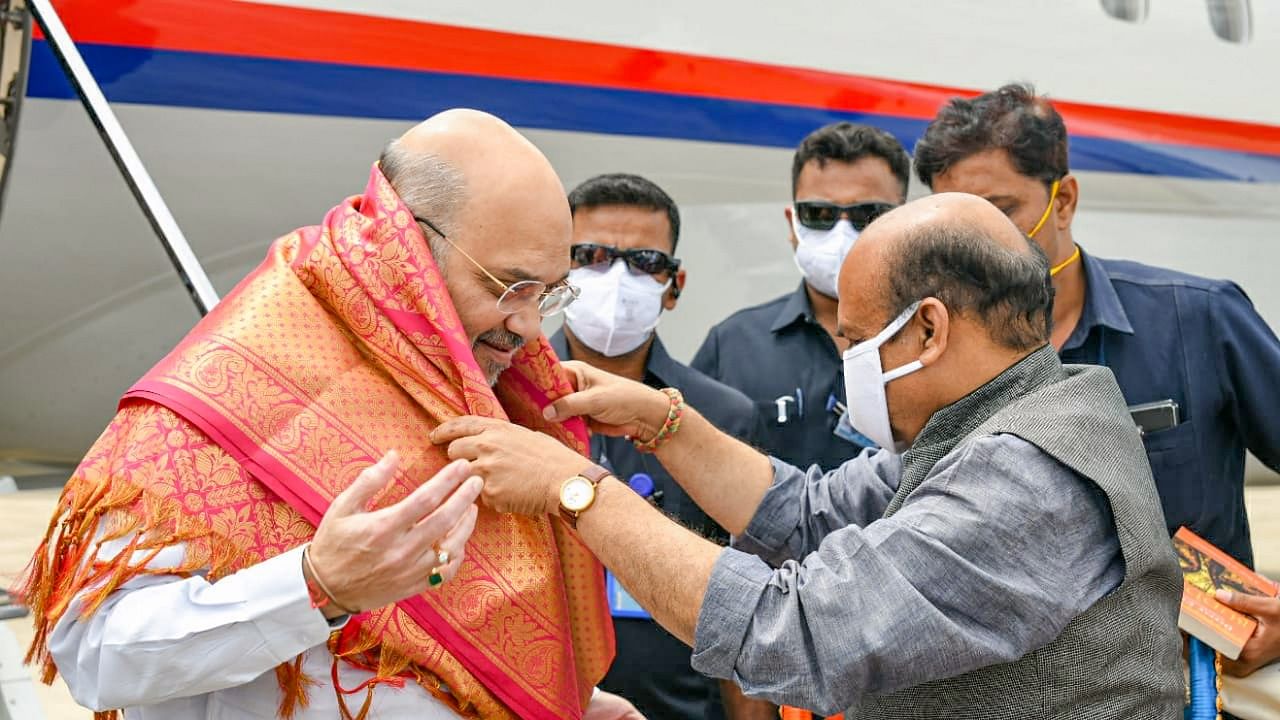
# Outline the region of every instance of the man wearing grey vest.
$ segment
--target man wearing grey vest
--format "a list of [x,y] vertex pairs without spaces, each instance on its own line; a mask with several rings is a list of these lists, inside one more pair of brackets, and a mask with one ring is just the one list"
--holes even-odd
[[852,342],[844,358],[850,421],[885,450],[864,452],[825,476],[816,466],[806,472],[767,457],[718,431],[678,397],[572,363],[578,391],[547,407],[548,417],[588,416],[596,432],[628,436],[655,455],[698,504],[735,536],[731,548],[719,548],[666,519],[620,482],[542,435],[499,421],[463,417],[439,427],[432,439],[450,443],[450,456],[469,458],[485,482],[482,500],[502,511],[560,514],[660,624],[692,646],[695,669],[737,682],[748,696],[850,718],[1179,718],[1184,695],[1177,626],[1181,581],[1141,441],[1110,369],[1062,365],[1049,342],[1051,297],[1046,256],[995,207],[973,195],[939,194],[907,204],[869,225],[846,258],[840,276],[839,331]]

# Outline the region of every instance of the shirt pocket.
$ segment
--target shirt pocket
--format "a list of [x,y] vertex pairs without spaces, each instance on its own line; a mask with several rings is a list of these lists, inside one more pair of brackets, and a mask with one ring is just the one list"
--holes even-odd
[[784,410],[785,421],[780,422],[778,418],[779,413],[776,401],[755,401],[756,436],[759,446],[769,454],[780,457],[788,450],[795,450],[795,442],[804,438],[804,417],[799,414],[794,405],[787,405]]
[[1202,514],[1204,495],[1204,485],[1200,466],[1194,425],[1190,422],[1184,422],[1176,426],[1146,434],[1143,440],[1161,502],[1168,529],[1172,532],[1181,526],[1195,526]]

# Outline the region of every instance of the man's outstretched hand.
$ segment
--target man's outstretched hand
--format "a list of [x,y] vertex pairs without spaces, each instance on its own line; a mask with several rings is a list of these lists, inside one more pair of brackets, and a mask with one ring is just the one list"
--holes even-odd
[[544,419],[560,422],[575,416],[586,417],[592,431],[603,435],[626,436],[644,441],[651,439],[664,425],[670,406],[670,401],[667,395],[644,384],[614,375],[579,361],[567,361],[562,364],[576,390],[545,407]]
[[[335,499],[321,521],[308,551],[318,581],[333,594],[332,602],[357,612],[381,607],[427,590],[432,569],[438,566],[437,550],[447,551],[449,562],[440,569],[446,581],[455,575],[463,557],[466,542],[474,528],[478,509],[475,504],[483,484],[465,460],[452,462],[400,501],[382,509],[368,510],[369,502],[392,481],[400,460],[395,451],[390,451],[375,464],[363,470],[352,484]],[[322,609],[328,617],[342,614],[330,605]]]

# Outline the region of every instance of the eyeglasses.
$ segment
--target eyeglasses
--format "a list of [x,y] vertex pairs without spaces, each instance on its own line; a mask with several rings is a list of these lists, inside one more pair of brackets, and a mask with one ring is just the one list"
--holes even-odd
[[540,317],[550,317],[563,311],[577,299],[581,289],[567,283],[561,283],[549,288],[546,283],[536,280],[521,280],[509,285],[498,278],[447,237],[443,232],[430,221],[414,215],[415,220],[425,225],[432,230],[494,282],[504,289],[497,301],[497,309],[506,314],[515,314],[536,303]]
[[853,228],[860,232],[881,215],[896,207],[894,204],[879,202],[870,202],[847,205],[839,205],[823,201],[803,201],[794,203],[796,218],[801,226],[816,230],[830,230],[836,225],[842,216],[847,216]]
[[654,249],[637,249],[625,250],[611,246],[589,243],[571,245],[570,258],[574,267],[587,267],[600,264],[612,265],[619,258],[623,259],[630,268],[636,271],[653,275],[665,272],[676,272],[680,265],[680,261],[661,251]]

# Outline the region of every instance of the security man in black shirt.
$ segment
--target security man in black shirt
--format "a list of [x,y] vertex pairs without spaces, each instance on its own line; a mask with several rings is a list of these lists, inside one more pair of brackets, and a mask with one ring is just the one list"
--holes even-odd
[[911,162],[901,144],[889,133],[868,126],[842,122],[820,128],[804,138],[794,156],[792,170],[793,203],[784,210],[795,260],[804,278],[798,290],[764,304],[740,311],[713,327],[691,363],[694,368],[746,394],[755,402],[762,427],[759,433],[760,447],[770,454],[791,464],[817,464],[830,471],[872,444],[844,421],[844,394],[841,356],[848,343],[835,335],[837,299],[836,280],[840,266],[861,231],[875,218],[905,201]]
[[[609,174],[587,180],[568,195],[575,222],[569,281],[581,289],[581,295],[565,314],[565,327],[550,340],[560,358],[579,360],[657,388],[675,387],[713,423],[749,443],[756,424],[753,405],[746,396],[672,359],[654,332],[662,311],[674,309],[686,276],[673,256],[679,233],[679,213],[672,199],[654,183],[635,175]],[[721,719],[721,684],[691,669],[689,647],[655,623],[610,574],[607,583],[617,643],[617,657],[600,687],[627,698],[648,718]],[[641,454],[627,439],[594,436],[591,443],[592,458],[668,514],[702,535],[726,543],[728,536],[685,493],[651,454]],[[730,707],[754,705],[727,683],[723,689]]]

